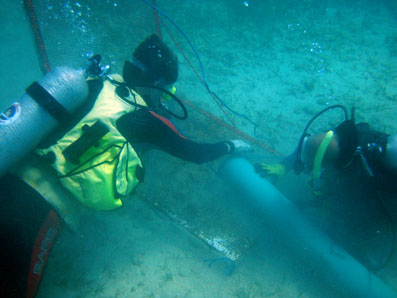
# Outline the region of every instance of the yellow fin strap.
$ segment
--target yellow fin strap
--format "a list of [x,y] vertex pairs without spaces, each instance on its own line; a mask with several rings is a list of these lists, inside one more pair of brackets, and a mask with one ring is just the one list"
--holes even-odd
[[316,153],[314,161],[313,172],[314,179],[316,179],[320,178],[321,172],[321,167],[324,156],[329,144],[331,141],[334,134],[333,131],[328,131],[322,141]]

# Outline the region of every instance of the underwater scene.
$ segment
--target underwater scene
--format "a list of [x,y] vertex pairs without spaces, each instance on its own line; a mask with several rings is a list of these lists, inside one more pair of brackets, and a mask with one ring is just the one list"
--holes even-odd
[[397,121],[397,1],[293,0],[189,0],[3,0],[1,8],[0,45],[0,197],[2,204],[0,215],[2,297],[231,297],[331,298],[340,297],[397,297]]

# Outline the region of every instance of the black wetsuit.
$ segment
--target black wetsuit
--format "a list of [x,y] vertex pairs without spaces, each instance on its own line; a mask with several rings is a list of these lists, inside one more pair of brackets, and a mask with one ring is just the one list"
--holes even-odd
[[1,263],[0,274],[0,284],[2,297],[27,297],[28,275],[33,247],[38,233],[50,211],[52,207],[37,192],[17,177],[7,174],[0,178],[0,198],[1,202],[0,215],[0,239],[1,243],[0,250]]
[[217,159],[228,152],[228,146],[223,142],[210,144],[204,143],[197,143],[190,140],[183,136],[169,120],[153,111],[145,109],[141,109],[132,113],[122,116],[116,123],[117,128],[130,144],[141,143],[145,143],[156,147],[178,158],[199,164]]
[[350,157],[350,162],[338,170],[336,175],[327,175],[327,171],[324,172],[324,180],[328,186],[325,195],[326,204],[330,207],[332,216],[329,220],[329,227],[328,232],[357,258],[370,269],[377,270],[384,266],[393,245],[393,223],[397,220],[393,216],[391,211],[396,207],[397,181],[397,173],[385,167],[384,160],[388,138],[387,134],[370,129],[368,124],[360,123],[355,126],[357,134],[357,143],[354,155]]

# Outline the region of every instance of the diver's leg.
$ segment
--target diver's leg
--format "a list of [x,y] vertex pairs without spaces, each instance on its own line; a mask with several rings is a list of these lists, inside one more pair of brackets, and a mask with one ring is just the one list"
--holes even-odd
[[48,165],[49,164],[36,155],[32,154],[18,165],[19,166],[13,169],[13,173],[19,177],[40,194],[54,209],[57,213],[65,222],[72,231],[76,231],[79,226],[80,215],[82,207],[70,192],[66,190],[60,182],[57,175],[56,171]]
[[1,243],[0,250],[1,259],[0,278],[0,285],[3,297],[26,297],[29,270],[34,243],[40,229],[47,216],[52,208],[35,190],[30,187],[15,175],[7,174],[0,178],[0,196],[1,200],[0,217],[0,239]]

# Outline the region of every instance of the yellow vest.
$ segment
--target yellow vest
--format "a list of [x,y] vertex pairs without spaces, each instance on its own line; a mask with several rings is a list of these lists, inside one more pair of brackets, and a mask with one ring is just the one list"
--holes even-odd
[[[139,182],[136,173],[137,168],[142,166],[141,160],[133,148],[117,130],[115,123],[121,116],[134,111],[138,108],[122,100],[115,92],[116,87],[110,81],[106,81],[92,109],[79,123],[54,145],[46,149],[36,151],[41,155],[46,155],[51,151],[55,154],[56,160],[52,165],[59,175],[61,183],[80,201],[87,206],[99,210],[111,210],[122,206],[121,198],[128,195]],[[83,135],[84,128],[93,126],[99,119],[109,131],[97,141],[95,145],[90,147],[79,156],[77,164],[66,157],[65,150]],[[130,90],[135,97],[130,95],[128,99],[140,105],[146,106],[144,100],[134,91]],[[121,75],[112,75],[113,79],[122,82]]]

